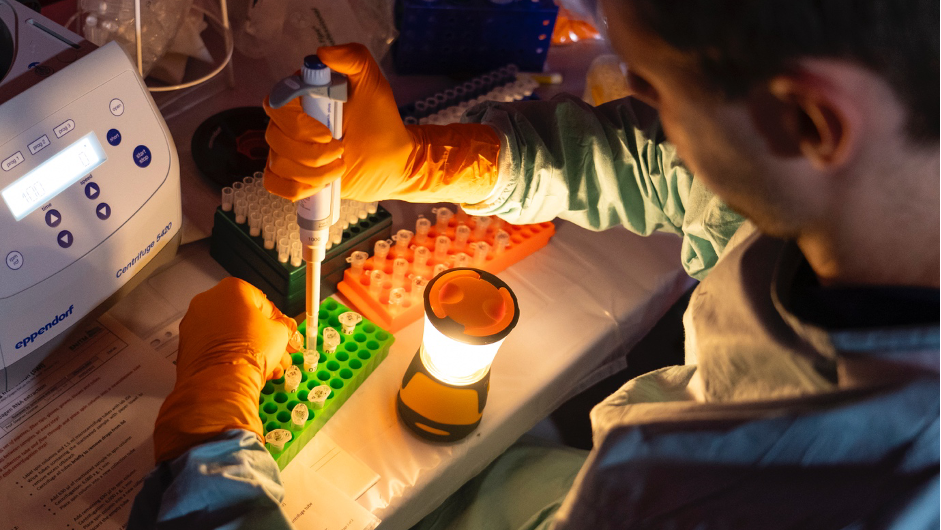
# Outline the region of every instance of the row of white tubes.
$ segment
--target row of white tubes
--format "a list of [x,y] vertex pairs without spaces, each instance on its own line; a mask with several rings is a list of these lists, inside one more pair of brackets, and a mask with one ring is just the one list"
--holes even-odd
[[[410,115],[403,120],[407,124],[422,124],[445,125],[459,122],[464,112],[468,109],[486,101],[509,102],[521,100],[532,95],[533,90],[540,85],[531,78],[525,77],[492,90],[478,97],[449,106],[422,118],[416,118]],[[416,111],[423,112],[434,109],[428,100],[416,102]],[[450,89],[429,99],[441,99],[441,103],[448,102],[447,92],[452,92],[456,89]]]
[[[250,236],[262,236],[264,249],[277,249],[278,259],[280,263],[289,263],[296,267],[301,265],[303,248],[300,239],[299,227],[296,222],[296,205],[289,200],[270,193],[264,188],[262,172],[258,172],[222,189],[222,211],[234,211],[236,224],[248,224]],[[341,242],[344,230],[377,212],[378,202],[365,203],[351,200],[342,200],[339,221],[330,227],[327,249]]]

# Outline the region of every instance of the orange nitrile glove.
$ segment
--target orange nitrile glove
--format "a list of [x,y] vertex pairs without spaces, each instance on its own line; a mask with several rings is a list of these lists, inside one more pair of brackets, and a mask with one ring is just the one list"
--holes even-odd
[[265,187],[273,193],[295,200],[312,195],[341,175],[342,197],[366,202],[390,199],[398,199],[413,202],[451,202],[473,204],[486,199],[497,183],[499,138],[490,126],[480,124],[426,125],[404,125],[396,106],[390,86],[366,48],[357,44],[318,48],[317,56],[333,70],[348,75],[350,93],[343,109],[343,141],[332,139],[327,127],[305,114],[298,99],[278,109],[271,109],[266,98],[264,108],[271,119],[265,136],[270,148],[265,175]]
[[291,357],[287,352],[290,340],[296,332],[296,322],[281,313],[255,286],[235,278],[226,278],[214,287],[194,297],[181,323],[176,384],[159,411],[154,432],[155,455],[157,463],[175,458],[190,448],[231,429],[251,430],[262,438],[263,432],[258,409],[260,392],[267,379],[280,377],[291,364]]

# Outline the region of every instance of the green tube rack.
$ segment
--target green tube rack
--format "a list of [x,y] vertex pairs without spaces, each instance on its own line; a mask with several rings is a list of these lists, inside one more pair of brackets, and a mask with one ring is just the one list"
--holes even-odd
[[[291,432],[293,438],[285,444],[282,451],[275,451],[270,444],[265,444],[282,471],[387,356],[394,339],[393,335],[365,319],[356,325],[353,334],[345,335],[337,318],[343,313],[352,310],[334,300],[328,298],[320,304],[317,349],[321,356],[316,372],[303,371],[303,357],[301,353],[292,354],[293,364],[302,368],[302,380],[296,392],[290,393],[285,391],[283,378],[266,382],[259,399],[259,412],[265,435],[276,429],[285,429]],[[323,353],[323,331],[328,325],[340,332],[341,342],[333,354]],[[332,391],[321,409],[314,408],[307,399],[308,393],[321,384],[329,385]],[[307,421],[300,430],[295,429],[291,421],[291,412],[296,405],[306,402],[309,413]],[[305,334],[306,322],[299,327],[300,334]]]

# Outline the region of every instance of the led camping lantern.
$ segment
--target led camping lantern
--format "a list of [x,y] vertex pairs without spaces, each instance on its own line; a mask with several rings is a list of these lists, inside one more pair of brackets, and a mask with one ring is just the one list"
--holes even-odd
[[469,268],[456,268],[442,272],[428,283],[423,294],[425,317],[422,344],[405,373],[397,399],[397,408],[402,421],[421,437],[435,441],[449,442],[464,438],[476,428],[480,421],[487,398],[491,364],[501,344],[518,322],[519,312],[517,301],[511,289],[496,276],[481,270]]

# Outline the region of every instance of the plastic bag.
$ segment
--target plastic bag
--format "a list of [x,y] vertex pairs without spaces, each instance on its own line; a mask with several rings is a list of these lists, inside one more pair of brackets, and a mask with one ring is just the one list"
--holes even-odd
[[626,97],[631,94],[626,79],[626,67],[620,58],[615,55],[602,55],[593,60],[586,75],[585,92],[582,98],[590,104],[595,106]]
[[[131,57],[136,57],[136,46],[135,13],[134,0],[81,0],[79,6],[82,33],[86,39],[99,46],[111,41],[117,41]],[[185,15],[191,8],[193,0],[141,0],[141,39],[143,75],[147,75],[157,60],[163,56],[177,32]]]
[[304,56],[314,53],[318,47],[355,42],[359,42],[367,46],[378,61],[387,53],[397,33],[393,19],[393,0],[251,0],[247,6],[238,6],[235,11],[240,20],[236,20],[235,46],[239,52],[254,58],[265,58],[268,62],[273,78],[281,78],[300,68]]
[[551,40],[552,45],[565,45],[584,40],[602,39],[598,31],[591,23],[577,19],[568,11],[564,8],[560,8],[556,20]]

